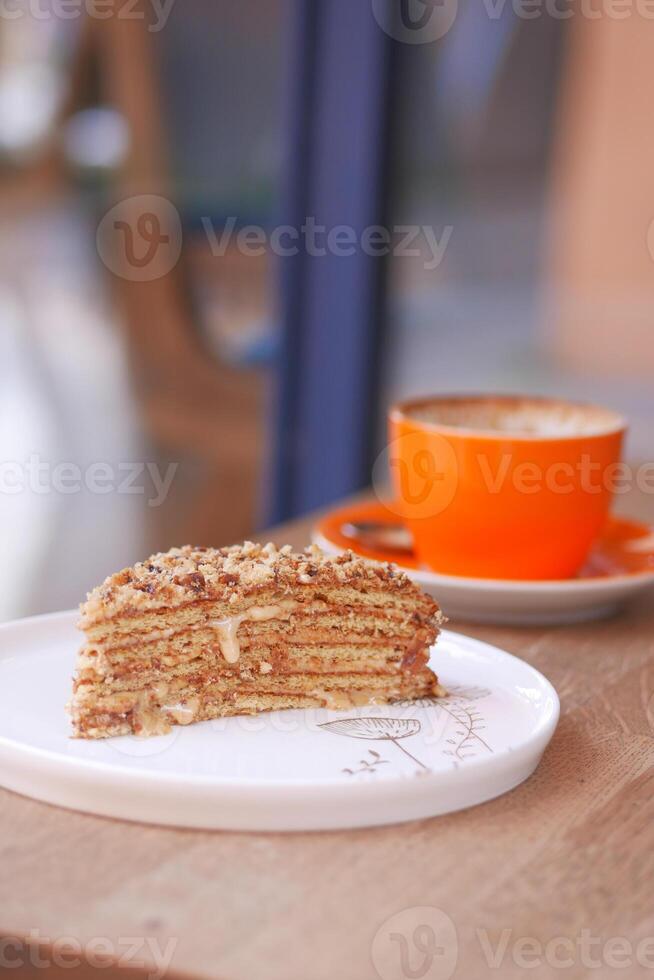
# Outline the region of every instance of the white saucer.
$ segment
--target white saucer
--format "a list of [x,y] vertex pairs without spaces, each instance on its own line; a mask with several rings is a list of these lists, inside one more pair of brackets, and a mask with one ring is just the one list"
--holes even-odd
[[556,727],[560,705],[554,688],[540,673],[522,661],[496,648],[446,630],[434,650],[432,665],[451,694],[445,699],[333,711],[325,709],[280,712],[208,722],[172,730],[170,735],[148,739],[125,737],[96,741],[72,740],[65,710],[78,640],[73,611],[9,623],[0,627],[0,783],[8,789],[64,807],[122,819],[186,827],[251,831],[299,831],[378,825],[425,818],[481,803],[515,787],[533,772]]
[[[445,575],[419,568],[404,567],[400,562],[401,569],[426,592],[435,598],[449,619],[478,623],[525,626],[544,625],[548,626],[569,624],[607,617],[616,613],[625,603],[643,590],[654,588],[654,576],[651,570],[638,574],[582,578],[563,581],[523,581],[480,579]],[[339,554],[344,550],[316,530],[311,538],[328,554]]]

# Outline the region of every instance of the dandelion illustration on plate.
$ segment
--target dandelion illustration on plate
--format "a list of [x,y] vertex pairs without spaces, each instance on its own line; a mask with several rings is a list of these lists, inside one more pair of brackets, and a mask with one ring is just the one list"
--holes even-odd
[[382,718],[374,717],[362,717],[342,719],[324,723],[318,726],[334,734],[355,738],[392,742],[403,753],[424,770],[430,768],[418,759],[401,744],[401,740],[419,734],[421,730],[421,722],[417,719]]

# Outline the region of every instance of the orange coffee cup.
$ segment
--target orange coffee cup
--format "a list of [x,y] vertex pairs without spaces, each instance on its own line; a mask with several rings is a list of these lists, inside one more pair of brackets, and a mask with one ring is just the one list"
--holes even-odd
[[606,519],[617,479],[626,422],[619,414],[600,407],[546,398],[511,396],[462,396],[427,397],[394,405],[389,414],[389,458],[397,510],[412,533],[417,558],[428,567],[443,574],[502,579],[566,579],[579,570]]

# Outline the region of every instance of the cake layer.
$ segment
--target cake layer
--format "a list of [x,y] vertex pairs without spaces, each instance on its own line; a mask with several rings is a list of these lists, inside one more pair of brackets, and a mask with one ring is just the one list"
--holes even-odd
[[139,659],[122,660],[117,666],[99,670],[96,665],[97,659],[80,659],[77,675],[77,684],[111,683],[134,679],[139,683],[144,683],[165,672],[170,675],[201,669],[209,669],[227,677],[237,677],[242,674],[267,672],[272,666],[277,673],[293,673],[306,668],[319,673],[343,672],[352,669],[363,672],[390,671],[399,669],[404,655],[402,644],[392,641],[382,644],[378,641],[373,645],[368,642],[355,645],[336,644],[328,638],[313,644],[291,642],[275,644],[261,641],[251,648],[243,647],[238,664],[228,664],[214,647],[194,647],[175,657],[156,656]]
[[269,621],[281,622],[304,615],[310,617],[333,615],[344,628],[347,620],[354,629],[359,629],[365,618],[379,619],[381,613],[384,621],[408,624],[421,620],[430,622],[438,608],[431,602],[422,609],[405,597],[389,599],[381,589],[363,594],[355,590],[338,590],[326,597],[308,586],[301,590],[290,590],[281,596],[268,589],[243,599],[218,602],[214,600],[200,600],[172,609],[136,611],[107,620],[100,620],[89,627],[82,627],[90,643],[103,647],[109,642],[116,647],[156,637],[172,628],[176,631],[186,628],[192,628],[209,621],[219,621],[239,616],[245,621]]
[[[128,632],[104,635],[100,638],[91,638],[84,648],[110,655],[115,662],[122,657],[128,658],[138,651],[146,649],[152,644],[169,644],[194,639],[193,634],[202,633],[204,641],[211,635],[216,642],[216,634],[231,626],[246,638],[255,628],[258,635],[277,635],[283,638],[304,631],[307,637],[317,631],[352,637],[353,641],[373,637],[399,636],[403,637],[412,636],[426,621],[406,616],[386,616],[382,607],[348,611],[344,614],[335,609],[311,607],[276,617],[271,616],[265,620],[252,621],[248,610],[221,618],[208,612],[198,614],[189,622],[179,622],[162,614],[157,629],[146,630],[136,622]],[[256,611],[274,608],[255,606]]]
[[443,693],[431,671],[425,669],[408,677],[398,675],[381,677],[354,673],[326,678],[324,674],[305,673],[280,677],[266,676],[235,686],[226,679],[203,685],[163,683],[158,687],[75,700],[73,710],[73,721],[79,734],[85,737],[103,737],[120,734],[164,734],[175,724],[185,725],[197,721],[285,708],[323,707],[338,710],[420,697],[437,696]]
[[168,667],[187,662],[200,656],[222,657],[226,664],[239,663],[253,667],[257,659],[257,648],[290,648],[298,644],[332,647],[351,648],[354,656],[363,654],[363,649],[382,645],[393,648],[404,647],[416,636],[423,636],[428,643],[433,631],[405,620],[385,619],[381,610],[374,615],[356,617],[352,623],[331,611],[314,614],[294,613],[288,619],[251,623],[240,616],[225,620],[211,620],[177,628],[173,625],[143,634],[136,632],[126,645],[120,638],[117,646],[87,644],[82,648],[79,666],[83,673],[91,669],[96,677],[116,675],[140,669],[148,670],[154,667]]
[[135,690],[147,685],[155,685],[164,677],[169,678],[203,676],[221,677],[232,683],[250,677],[273,672],[281,676],[305,672],[325,675],[354,673],[395,675],[401,668],[403,650],[391,645],[386,648],[366,646],[358,647],[355,653],[345,645],[339,647],[318,644],[314,646],[300,645],[287,645],[275,647],[257,646],[255,655],[246,663],[242,661],[237,665],[227,665],[221,656],[200,656],[163,668],[150,662],[145,666],[134,660],[128,666],[132,668],[99,676],[92,668],[80,668],[76,680],[76,691],[82,692],[83,688],[97,687],[100,682],[106,690]]

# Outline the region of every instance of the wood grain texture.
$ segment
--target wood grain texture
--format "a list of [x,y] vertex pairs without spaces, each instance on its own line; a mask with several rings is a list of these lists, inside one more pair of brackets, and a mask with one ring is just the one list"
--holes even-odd
[[[650,593],[615,620],[548,630],[449,625],[512,651],[544,672],[556,686],[562,701],[562,721],[535,776],[510,794],[467,811],[409,825],[338,833],[253,835],[172,830],[132,825],[60,810],[0,790],[0,936],[24,935],[35,928],[43,939],[108,937],[120,953],[125,937],[144,937],[162,945],[174,938],[173,975],[230,980],[363,980],[370,978],[523,977],[644,976],[654,967],[654,832],[654,603]],[[405,930],[411,974],[401,967],[399,940],[373,945],[374,936],[393,930],[385,922],[400,910],[437,907],[453,921],[457,933],[455,973],[440,954],[426,959],[414,945],[414,925]],[[271,534],[278,543],[307,544],[311,522],[307,519]],[[502,963],[494,970],[487,959],[497,951]],[[421,925],[421,913],[409,913],[409,924]]]

